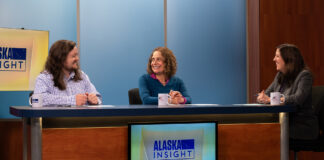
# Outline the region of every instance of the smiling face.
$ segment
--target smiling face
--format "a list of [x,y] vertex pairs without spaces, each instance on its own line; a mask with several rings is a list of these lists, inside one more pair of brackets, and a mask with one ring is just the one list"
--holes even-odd
[[79,55],[77,47],[74,47],[73,50],[70,51],[67,56],[64,64],[64,69],[68,71],[72,71],[78,69],[79,67]]
[[283,59],[279,50],[280,49],[277,49],[275,55],[274,59],[272,60],[275,62],[277,71],[279,71],[283,73],[285,73],[286,69],[284,60]]
[[153,54],[151,60],[151,68],[154,73],[154,74],[158,75],[160,74],[164,74],[165,68],[165,62],[164,64],[165,59],[162,55],[160,51],[157,51],[153,52]]

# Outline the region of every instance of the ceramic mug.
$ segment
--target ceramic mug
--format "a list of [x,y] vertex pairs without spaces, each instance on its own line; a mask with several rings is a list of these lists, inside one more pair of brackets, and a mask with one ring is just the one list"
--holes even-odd
[[270,95],[270,104],[273,105],[279,105],[283,103],[281,100],[282,99],[280,98],[285,96],[279,92],[271,92]]
[[30,97],[29,102],[29,104],[33,106],[31,107],[42,107],[43,106],[42,101],[43,103],[43,99],[42,94],[34,94]]
[[169,100],[171,100],[170,95],[166,93],[159,93],[158,96],[158,105],[169,105],[169,103],[170,105]]

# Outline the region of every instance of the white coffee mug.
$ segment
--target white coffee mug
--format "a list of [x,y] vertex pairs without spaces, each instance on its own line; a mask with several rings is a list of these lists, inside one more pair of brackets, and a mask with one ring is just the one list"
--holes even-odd
[[43,106],[42,101],[43,103],[43,99],[42,94],[34,94],[30,97],[29,102],[29,104],[33,106],[31,107],[42,107]]
[[159,94],[158,95],[158,105],[168,105],[169,103],[170,95],[166,93],[162,93],[164,94],[161,93]]
[[282,99],[280,98],[285,96],[279,92],[271,92],[270,95],[270,104],[273,105],[279,105],[283,103],[281,100]]

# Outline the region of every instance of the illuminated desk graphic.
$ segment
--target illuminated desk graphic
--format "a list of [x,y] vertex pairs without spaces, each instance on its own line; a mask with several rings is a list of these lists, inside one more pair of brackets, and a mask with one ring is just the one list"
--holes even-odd
[[[225,117],[228,115],[234,116],[238,115],[253,115],[274,114],[279,115],[280,128],[280,154],[281,160],[288,160],[289,156],[289,141],[288,112],[294,112],[296,107],[288,105],[277,106],[248,104],[232,104],[228,105],[208,104],[194,104],[190,105],[184,105],[159,107],[155,105],[133,105],[115,106],[109,105],[73,107],[49,107],[33,108],[29,106],[10,106],[10,113],[15,116],[23,118],[23,127],[24,145],[23,154],[24,160],[27,159],[27,129],[30,124],[31,138],[31,156],[32,160],[42,160],[42,128],[48,126],[54,128],[58,125],[62,125],[66,128],[73,126],[76,124],[81,125],[76,127],[93,126],[112,126],[116,125],[121,126],[126,126],[128,122],[145,122],[164,121],[168,122],[190,120],[215,120],[222,123],[222,120],[231,122],[232,118]],[[80,118],[87,119],[86,125],[82,125]],[[97,121],[90,118],[99,118],[100,123],[95,124],[91,121]],[[235,121],[244,121],[242,117],[235,119]],[[54,123],[52,122],[58,120],[59,121]],[[61,123],[59,119],[63,119]],[[47,122],[46,119],[50,119]]]

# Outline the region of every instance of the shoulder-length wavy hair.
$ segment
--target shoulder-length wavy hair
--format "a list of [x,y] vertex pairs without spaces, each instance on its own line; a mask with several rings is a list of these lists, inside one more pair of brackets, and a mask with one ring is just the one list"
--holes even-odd
[[[64,75],[63,71],[64,67],[64,64],[70,51],[73,50],[76,45],[76,43],[72,41],[66,40],[59,40],[54,43],[51,47],[49,51],[49,53],[45,66],[45,70],[52,74],[53,76],[54,86],[59,88],[60,90],[64,90],[66,89],[66,85],[64,81]],[[78,65],[78,69],[74,69],[75,75],[73,78],[74,81],[77,81],[82,80],[80,71],[79,67],[79,63]]]
[[164,73],[166,77],[166,78],[170,79],[173,75],[174,76],[177,70],[177,63],[176,58],[172,51],[166,47],[156,47],[152,52],[149,58],[147,66],[147,73],[150,74],[155,73],[152,70],[151,65],[153,53],[156,51],[159,51],[164,58],[165,69]]
[[302,70],[307,69],[309,70],[305,63],[300,51],[297,46],[296,46],[292,44],[282,44],[277,47],[277,48],[279,51],[282,58],[285,63],[286,73],[279,72],[279,78],[278,76],[279,84],[286,83],[289,85],[291,85],[294,81],[298,75]]

